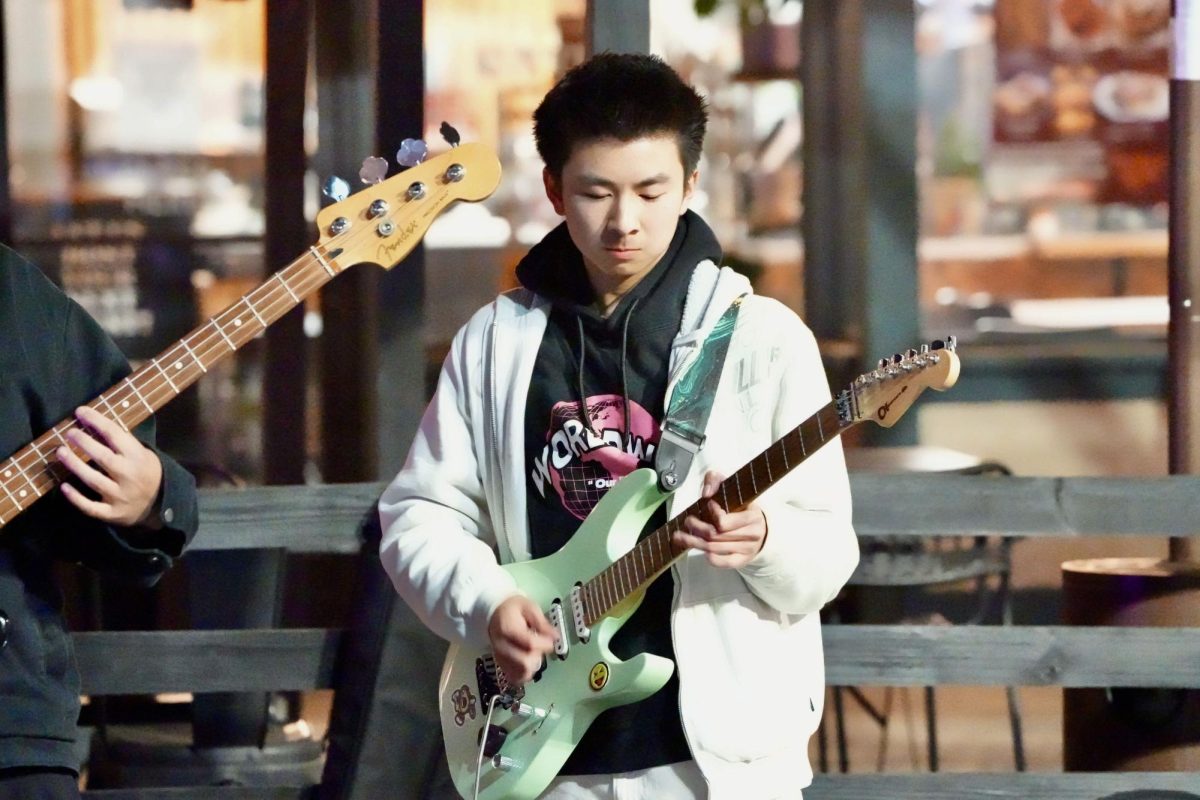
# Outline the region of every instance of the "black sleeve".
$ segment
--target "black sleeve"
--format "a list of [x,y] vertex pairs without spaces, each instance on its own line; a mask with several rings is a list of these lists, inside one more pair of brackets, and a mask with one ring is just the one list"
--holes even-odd
[[[145,584],[153,584],[182,552],[195,534],[198,524],[196,485],[193,476],[172,458],[155,448],[155,420],[151,417],[134,430],[135,435],[158,455],[162,466],[162,482],[153,511],[162,528],[112,526],[87,516],[66,502],[62,504],[75,516],[71,523],[60,526],[66,558],[82,563],[103,573]],[[62,418],[70,416],[76,406],[88,402],[126,377],[130,371],[128,362],[112,340],[82,308],[71,301],[63,329],[60,375]]]

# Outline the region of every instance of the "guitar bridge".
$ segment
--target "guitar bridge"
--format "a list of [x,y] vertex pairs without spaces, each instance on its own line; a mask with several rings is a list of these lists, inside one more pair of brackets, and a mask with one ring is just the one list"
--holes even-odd
[[503,673],[496,664],[494,658],[490,653],[476,659],[475,670],[478,689],[482,704],[486,709],[493,696],[501,696],[496,704],[506,707],[514,701],[520,701],[524,696],[524,687],[511,687]]

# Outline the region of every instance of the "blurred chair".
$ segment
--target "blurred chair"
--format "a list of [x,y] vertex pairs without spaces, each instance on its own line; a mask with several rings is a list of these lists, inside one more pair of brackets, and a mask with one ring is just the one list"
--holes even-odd
[[[879,600],[892,597],[900,601],[899,623],[912,625],[1012,623],[1011,584],[1011,537],[963,536],[959,537],[884,536],[860,538],[861,559],[842,596],[826,609],[829,623],[896,622],[896,614],[880,619]],[[971,475],[1008,475],[1012,472],[1002,464],[944,448],[917,446],[909,447],[848,448],[845,453],[850,472],[931,472]],[[845,726],[845,698],[846,694],[880,726],[880,745],[877,757],[877,770],[882,771],[886,759],[888,735],[895,687],[884,687],[884,697],[879,708],[856,687],[831,687],[839,771],[849,771]],[[917,589],[928,599],[928,590],[974,581],[974,596],[970,611],[961,619],[952,621],[939,611],[903,614],[904,601]],[[1016,771],[1025,771],[1020,704],[1015,687],[1006,687]],[[939,768],[934,686],[924,687],[929,769],[936,772]],[[819,735],[821,770],[827,770],[827,745],[823,728]]]

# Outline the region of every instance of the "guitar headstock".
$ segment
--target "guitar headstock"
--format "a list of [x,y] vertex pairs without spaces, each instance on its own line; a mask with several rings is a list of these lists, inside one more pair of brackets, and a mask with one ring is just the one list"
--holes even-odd
[[331,259],[347,266],[360,263],[374,263],[388,270],[405,257],[422,238],[434,219],[456,200],[477,201],[488,197],[498,186],[501,173],[500,163],[494,152],[479,143],[468,143],[454,148],[378,183],[369,186],[321,210],[316,219],[320,234],[319,244]]
[[839,415],[848,423],[869,419],[884,427],[892,427],[926,388],[942,391],[954,385],[959,375],[960,362],[955,350],[955,338],[950,336],[947,341],[936,340],[929,345],[881,360],[877,369],[859,376],[837,398]]

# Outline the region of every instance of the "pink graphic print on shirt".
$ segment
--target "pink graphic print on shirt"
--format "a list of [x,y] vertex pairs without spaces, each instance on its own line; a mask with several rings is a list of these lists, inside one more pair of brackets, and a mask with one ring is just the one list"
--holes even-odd
[[660,433],[658,420],[636,402],[630,401],[630,432],[624,436],[624,400],[620,395],[606,394],[587,398],[587,412],[594,434],[580,420],[579,401],[556,403],[551,411],[551,424],[542,453],[535,458],[531,476],[541,496],[546,498],[546,484],[553,486],[565,509],[580,520],[584,519],[603,496],[617,481],[637,468],[641,463],[652,462]]

